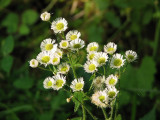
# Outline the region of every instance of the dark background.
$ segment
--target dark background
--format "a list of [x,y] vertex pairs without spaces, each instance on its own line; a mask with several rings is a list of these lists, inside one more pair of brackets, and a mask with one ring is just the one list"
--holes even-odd
[[[52,15],[52,20],[58,17],[63,17],[69,22],[69,30],[76,29],[80,31],[82,35],[81,38],[87,43],[95,41],[99,43],[101,47],[111,41],[118,44],[118,52],[124,53],[126,50],[131,49],[138,53],[138,57],[137,61],[130,65],[122,76],[121,81],[121,91],[119,112],[122,116],[122,120],[159,120],[160,108],[160,61],[160,52],[159,48],[160,32],[160,3],[156,0],[41,0],[0,0],[0,61],[0,120],[64,120],[82,116],[81,109],[79,109],[77,113],[74,113],[74,103],[71,101],[70,103],[66,103],[66,98],[70,97],[67,93],[61,90],[59,92],[51,90],[45,90],[43,87],[43,82],[44,78],[52,74],[37,69],[33,69],[29,67],[28,61],[36,56],[40,51],[39,47],[42,40],[49,37],[54,38],[53,32],[50,29],[50,23],[41,21],[40,14],[44,11],[49,11]],[[87,107],[91,110],[93,114],[103,119],[101,110],[95,106],[91,108],[90,102],[86,102]],[[88,119],[91,119],[88,114],[87,115]],[[71,120],[79,120],[78,118]],[[87,74],[85,74],[85,75],[87,79]]]

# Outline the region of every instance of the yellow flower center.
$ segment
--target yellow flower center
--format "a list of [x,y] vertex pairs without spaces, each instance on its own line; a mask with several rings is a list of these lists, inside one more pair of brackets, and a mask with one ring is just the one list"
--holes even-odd
[[90,71],[94,71],[96,68],[95,64],[90,64],[88,68]]
[[59,89],[60,86],[61,88],[64,82],[62,79],[60,79],[56,81],[56,85]]
[[122,62],[122,60],[120,59],[115,59],[113,64],[116,66],[121,66]]
[[77,83],[75,86],[76,91],[77,90],[81,90],[83,88],[83,84],[81,83]]
[[75,40],[77,37],[77,35],[71,35],[70,38],[71,40]]
[[76,44],[72,47],[76,48],[80,48],[81,46],[81,44]]
[[53,64],[54,63],[58,61],[58,58],[53,58],[52,62],[53,60]]
[[41,59],[42,62],[44,63],[48,63],[50,61],[50,57],[48,56],[43,56]]
[[60,70],[65,72],[69,69],[67,68],[69,67],[65,66],[61,68],[62,69]]
[[61,58],[62,54],[61,52],[57,52],[57,53]]
[[101,79],[97,79],[96,82],[96,84],[100,84],[101,83]]
[[90,54],[89,57],[90,61],[91,60],[94,58],[95,54]]
[[105,63],[105,58],[104,57],[100,57],[98,60],[98,63],[101,64]]
[[103,95],[99,97],[99,99],[102,103],[105,99],[105,95],[104,97]]
[[56,28],[58,30],[62,30],[64,28],[64,24],[62,23],[57,23]]
[[117,94],[113,91],[109,91],[108,94],[109,98],[112,98]]
[[112,78],[109,80],[109,84],[111,85],[114,85],[116,80]]
[[134,56],[132,55],[128,55],[128,59],[133,60],[134,58]]
[[52,85],[52,81],[49,81],[47,84],[48,87],[51,87]]
[[107,51],[110,52],[114,51],[114,48],[108,48]]
[[92,46],[90,49],[90,51],[97,51],[97,46]]
[[32,61],[32,65],[35,65],[35,61]]
[[53,48],[53,44],[46,44],[45,47],[46,50],[51,50]]

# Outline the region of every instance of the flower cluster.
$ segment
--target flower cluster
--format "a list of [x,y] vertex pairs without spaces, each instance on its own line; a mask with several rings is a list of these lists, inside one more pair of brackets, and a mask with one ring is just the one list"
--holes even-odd
[[[53,39],[51,38],[47,38],[40,43],[41,52],[37,55],[36,59],[32,59],[29,63],[32,68],[36,68],[37,67],[41,69],[51,71],[54,76],[45,78],[43,85],[45,89],[49,89],[58,90],[65,86],[72,90],[72,92],[76,92],[80,91],[84,93],[85,95],[91,93],[92,90],[91,102],[99,107],[104,108],[110,106],[112,102],[116,97],[119,91],[116,89],[116,85],[119,79],[119,75],[123,72],[116,73],[122,70],[120,69],[126,67],[128,63],[134,62],[137,58],[137,53],[131,50],[125,51],[125,55],[118,53],[116,53],[117,49],[117,44],[110,42],[105,45],[101,51],[97,42],[92,42],[87,45],[86,49],[82,49],[85,47],[85,43],[81,38],[80,40],[81,34],[78,30],[70,30],[65,36],[65,32],[68,27],[67,21],[63,18],[57,18],[51,22],[51,28],[57,37]],[[79,67],[83,67],[85,72],[92,74],[90,79],[92,83],[90,87],[87,91],[83,91],[85,83],[83,77],[78,75],[75,71],[75,68]],[[86,50],[87,53],[86,57],[87,61],[84,63],[79,63],[80,51],[81,49]],[[45,12],[41,14],[41,19],[44,21],[50,21],[50,13]],[[74,80],[72,82],[66,75],[72,70],[74,76]],[[108,68],[114,69],[115,71],[109,74],[108,73]],[[76,96],[72,96],[72,97],[67,99],[68,102]],[[85,80],[87,83],[89,80]]]

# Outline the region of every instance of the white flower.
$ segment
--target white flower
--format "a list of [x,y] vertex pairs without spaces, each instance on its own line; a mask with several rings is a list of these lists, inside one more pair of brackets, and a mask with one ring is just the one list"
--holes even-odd
[[98,52],[94,52],[93,50],[93,52],[89,52],[87,56],[88,61],[89,60],[93,60],[95,57],[97,53]]
[[43,85],[45,89],[49,89],[52,88],[52,87],[54,83],[54,79],[52,77],[48,77],[43,81]]
[[51,64],[56,65],[58,65],[60,62],[60,56],[56,53],[55,52],[51,58]]
[[60,45],[59,44],[60,48],[67,49],[69,46],[69,42],[67,40],[63,40],[59,43]]
[[108,76],[105,82],[107,86],[112,86],[116,85],[117,81],[118,81],[118,77],[112,74]]
[[115,53],[115,52],[117,49],[117,45],[115,43],[111,42],[108,43],[108,44],[104,46],[104,51],[109,54],[111,54]]
[[91,98],[91,102],[99,107],[106,108],[108,105],[108,97],[106,93],[106,91],[98,91],[94,93]]
[[66,77],[61,76],[63,75],[58,74],[54,76],[53,77],[54,81],[55,81],[52,87],[53,87],[54,90],[58,90],[62,88],[66,82]]
[[38,63],[39,64],[37,60],[35,59],[33,59],[29,61],[30,67],[34,68],[38,67]]
[[123,55],[117,53],[115,54],[114,54],[111,60],[111,64],[110,62],[111,68],[119,68],[123,66],[125,61],[125,59],[123,59]]
[[116,97],[119,91],[116,91],[118,90],[114,87],[116,86],[107,86],[106,91],[109,99],[112,100]]
[[58,73],[65,74],[69,71],[70,67],[69,64],[65,63],[63,63],[59,65],[58,68]]
[[78,91],[83,91],[84,83],[83,78],[81,77],[77,79],[74,79],[74,82],[73,80],[70,86],[71,89],[72,87],[73,92]]
[[42,16],[40,16],[43,21],[49,21],[50,19],[50,14],[51,13],[45,12],[40,15]]
[[57,49],[57,44],[54,44],[55,42],[54,38],[53,40],[50,38],[47,39],[43,40],[41,43],[40,47],[42,51],[50,51],[55,52]]
[[137,59],[137,53],[135,51],[129,50],[125,52],[125,56],[128,62],[132,62]]
[[56,18],[58,19],[54,19],[56,20],[52,22],[51,29],[56,33],[60,33],[66,30],[67,28],[68,23],[67,22],[64,18]]
[[93,85],[96,90],[102,90],[104,86],[105,78],[105,76],[99,76],[94,79],[93,80]]
[[84,66],[85,71],[88,73],[92,73],[96,71],[97,71],[97,69],[98,63],[95,61],[87,61]]
[[39,63],[43,64],[45,67],[49,64],[50,64],[51,56],[51,52],[45,51],[43,51],[38,54],[36,59],[37,59]]
[[103,65],[107,62],[108,58],[108,57],[107,53],[102,52],[98,52],[95,56],[96,57],[92,60],[95,60],[99,65],[97,66],[102,66]]
[[83,48],[85,46],[85,42],[84,41],[80,39],[75,39],[77,40],[74,40],[70,42],[70,46],[71,50],[77,50]]
[[63,55],[63,52],[59,49],[58,49],[54,52],[58,54],[61,59]]
[[66,39],[69,40],[74,40],[79,39],[79,38],[81,35],[81,33],[76,30],[71,30],[73,31],[69,31],[66,35]]
[[87,52],[98,51],[99,46],[98,43],[94,42],[93,42],[89,44],[88,44],[87,48]]

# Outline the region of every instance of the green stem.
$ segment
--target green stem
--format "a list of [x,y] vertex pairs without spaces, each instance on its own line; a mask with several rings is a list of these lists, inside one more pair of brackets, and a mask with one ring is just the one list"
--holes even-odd
[[81,105],[82,109],[83,116],[83,120],[86,120],[86,114],[85,109],[83,105]]
[[39,66],[37,67],[40,68],[42,70],[51,71],[52,73],[52,71]]
[[131,120],[135,120],[136,118],[135,119],[136,115],[136,95],[134,93],[132,100],[132,107],[131,116]]
[[109,119],[107,117],[107,115],[105,111],[104,108],[101,108],[103,112],[105,119],[105,120]]
[[103,67],[104,72],[104,76],[106,76],[105,65]]
[[114,109],[115,100],[113,100],[111,104],[111,113],[110,120],[112,120]]

